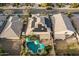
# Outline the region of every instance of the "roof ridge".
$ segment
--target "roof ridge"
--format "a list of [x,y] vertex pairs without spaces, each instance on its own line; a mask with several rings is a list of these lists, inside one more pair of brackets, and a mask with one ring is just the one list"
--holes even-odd
[[11,15],[8,22],[12,22],[11,21],[13,17]]
[[11,21],[9,25],[5,30],[6,31],[11,27],[12,23]]

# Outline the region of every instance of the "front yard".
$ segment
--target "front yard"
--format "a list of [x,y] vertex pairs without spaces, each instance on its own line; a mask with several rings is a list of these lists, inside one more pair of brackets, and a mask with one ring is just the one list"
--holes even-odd
[[19,55],[20,51],[20,47],[21,43],[20,45],[20,40],[15,39],[17,40],[7,39],[0,39],[0,48],[3,48],[5,52],[4,56],[5,55]]

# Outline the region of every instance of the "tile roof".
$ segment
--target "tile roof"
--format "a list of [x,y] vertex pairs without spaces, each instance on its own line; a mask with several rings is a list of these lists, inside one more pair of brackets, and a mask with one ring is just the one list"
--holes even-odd
[[[1,37],[10,38],[12,37],[13,40],[14,38],[19,38],[21,33],[22,25],[24,24],[19,20],[18,16],[11,16],[8,21],[2,33],[1,33],[1,35],[0,35]],[[16,18],[15,17],[16,17]],[[16,20],[15,20],[16,19]],[[14,38],[13,37],[14,37]]]
[[54,21],[53,20],[54,24],[54,28],[55,32],[60,32],[70,30],[71,31],[75,31],[73,27],[69,18],[65,15],[60,14],[56,14],[52,16],[52,17]]

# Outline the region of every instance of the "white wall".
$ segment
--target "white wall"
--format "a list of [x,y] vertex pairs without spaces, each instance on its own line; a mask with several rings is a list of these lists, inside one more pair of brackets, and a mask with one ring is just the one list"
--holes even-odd
[[60,39],[64,40],[65,38],[65,34],[55,34],[54,37],[55,41],[56,39]]

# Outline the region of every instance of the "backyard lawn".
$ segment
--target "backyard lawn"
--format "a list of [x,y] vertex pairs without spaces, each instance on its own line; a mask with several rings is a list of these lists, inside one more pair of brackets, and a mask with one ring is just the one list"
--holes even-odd
[[79,44],[76,42],[70,43],[70,44],[66,42],[68,41],[63,40],[65,41],[61,40],[60,41],[56,41],[55,49],[56,53],[56,55],[63,55],[61,56],[66,55],[79,55]]

